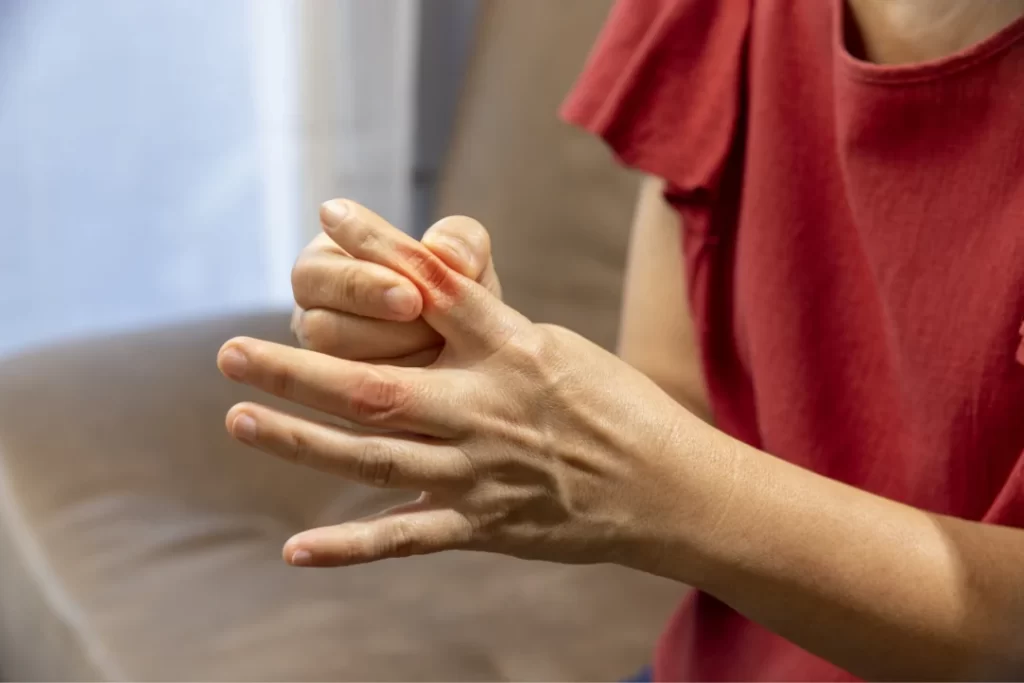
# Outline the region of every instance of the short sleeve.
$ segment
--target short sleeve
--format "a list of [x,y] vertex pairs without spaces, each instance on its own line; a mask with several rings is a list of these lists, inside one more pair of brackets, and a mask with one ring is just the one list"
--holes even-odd
[[[1020,528],[1024,528],[1024,453],[1022,451],[1004,485],[984,518],[985,522]],[[1024,365],[1024,338],[1022,338],[1016,353],[1017,364]],[[1018,332],[1024,337],[1024,322]]]
[[625,165],[665,179],[677,191],[713,190],[731,148],[740,111],[751,0],[617,0],[582,73],[561,110],[562,118],[603,138]]

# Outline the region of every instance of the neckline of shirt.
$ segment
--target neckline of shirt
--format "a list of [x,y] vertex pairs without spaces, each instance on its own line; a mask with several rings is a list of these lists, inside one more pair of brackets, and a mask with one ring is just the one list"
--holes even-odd
[[1009,49],[1024,37],[1024,16],[1019,17],[1012,23],[985,39],[953,54],[938,59],[908,64],[892,65],[876,64],[855,56],[848,50],[846,24],[850,18],[845,0],[833,0],[833,29],[834,53],[840,68],[857,80],[870,83],[887,84],[903,84],[935,80],[965,70],[993,58]]

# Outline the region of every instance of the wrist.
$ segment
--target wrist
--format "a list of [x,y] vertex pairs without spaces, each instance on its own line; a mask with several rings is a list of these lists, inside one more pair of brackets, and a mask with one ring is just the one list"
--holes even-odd
[[756,456],[765,456],[689,415],[689,422],[673,436],[669,448],[657,458],[664,466],[662,475],[651,482],[655,490],[651,497],[656,503],[651,526],[646,539],[647,550],[638,554],[642,565],[634,568],[678,581],[697,588],[705,588],[724,568],[737,507],[749,501],[751,475],[765,469]]

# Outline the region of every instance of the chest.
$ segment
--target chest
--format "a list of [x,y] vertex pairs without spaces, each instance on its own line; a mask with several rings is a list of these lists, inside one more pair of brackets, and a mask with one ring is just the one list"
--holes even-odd
[[[875,88],[863,83],[815,88],[823,73],[810,71],[798,89],[752,88],[739,216],[733,244],[732,322],[739,356],[750,377],[758,425],[765,447],[815,469],[870,490],[945,511],[974,515],[998,487],[1024,446],[1024,368],[1016,359],[1024,313],[1024,118],[1017,94],[994,98],[1005,79],[960,80],[927,90]],[[770,83],[771,74],[753,82]]]

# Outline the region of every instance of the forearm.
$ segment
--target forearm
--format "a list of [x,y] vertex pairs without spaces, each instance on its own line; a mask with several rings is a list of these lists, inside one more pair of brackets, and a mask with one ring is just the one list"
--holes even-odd
[[664,201],[662,181],[650,177],[643,183],[633,222],[623,292],[623,304],[618,349],[618,356],[654,381],[664,391],[689,411],[707,422],[711,422],[711,413],[700,360],[697,336],[689,311],[679,214]]
[[734,460],[730,475],[710,484],[708,494],[722,502],[708,505],[709,517],[700,525],[680,516],[685,528],[665,529],[671,540],[657,570],[714,595],[747,616],[810,651],[860,676],[885,679],[1012,678],[1024,673],[1024,533],[1014,529],[969,522],[931,514],[860,491],[729,440]]

